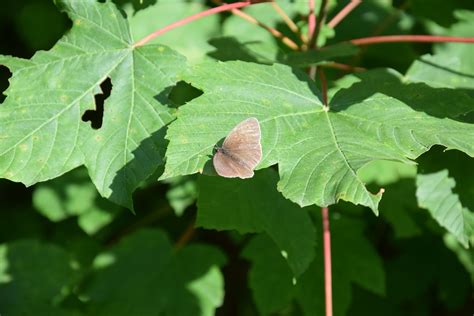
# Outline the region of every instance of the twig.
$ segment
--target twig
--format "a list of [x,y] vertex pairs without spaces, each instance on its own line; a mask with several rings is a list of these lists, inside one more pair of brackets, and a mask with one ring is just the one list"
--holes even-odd
[[320,67],[318,72],[321,83],[322,94],[323,102],[326,111],[328,110],[328,106],[327,87],[327,81],[324,72]]
[[309,44],[309,48],[313,48],[317,46],[317,40],[319,36],[322,27],[326,19],[328,2],[327,0],[321,0],[320,11],[319,9],[315,30],[312,38]]
[[181,248],[189,242],[192,238],[195,232],[194,223],[193,221],[192,223],[190,223],[186,229],[181,235],[177,241],[174,246],[176,250]]
[[378,36],[362,38],[350,40],[349,42],[355,45],[367,45],[381,43],[406,42],[446,42],[469,43],[474,43],[474,37],[465,37],[443,36],[421,35],[389,35],[385,36]]
[[270,33],[275,37],[278,38],[286,45],[290,48],[294,50],[299,50],[299,47],[294,41],[287,37],[277,30],[257,20],[253,17],[248,14],[243,12],[243,11],[236,9],[234,9],[230,11],[232,12],[232,13],[239,16],[244,19],[266,30]]
[[361,0],[351,0],[351,2],[346,5],[340,12],[329,21],[327,25],[332,28],[333,28],[339,24],[345,17],[361,3]]
[[332,284],[331,251],[331,242],[329,221],[328,208],[324,206],[321,210],[322,215],[323,233],[324,260],[325,292],[325,296],[326,316],[333,316],[332,293]]
[[277,2],[273,1],[271,3],[273,8],[280,16],[290,29],[292,31],[295,33],[299,34],[299,28],[280,6],[279,6]]
[[314,0],[309,0],[308,5],[309,5],[308,20],[308,43],[312,42],[316,26],[316,20],[315,9]]
[[252,3],[248,1],[235,2],[237,3],[226,4],[200,12],[168,25],[150,34],[134,44],[133,47],[138,47],[143,45],[150,41],[156,37],[173,29],[179,27],[206,16],[214,14],[221,12],[228,11],[251,5]]

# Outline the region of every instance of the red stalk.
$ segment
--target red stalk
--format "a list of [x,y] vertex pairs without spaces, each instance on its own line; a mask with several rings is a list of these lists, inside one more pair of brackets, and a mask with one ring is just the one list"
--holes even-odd
[[328,24],[329,27],[333,28],[337,25],[353,10],[361,3],[361,0],[351,0],[351,2],[344,7],[335,17],[331,19],[331,20]]
[[200,12],[168,25],[150,34],[134,44],[133,47],[138,47],[143,45],[158,36],[175,28],[179,27],[206,16],[214,14],[221,12],[228,11],[235,9],[241,8],[253,4],[249,1],[242,1],[238,2],[229,4],[224,4],[218,7],[213,8]]
[[309,4],[308,24],[308,42],[311,42],[312,38],[313,38],[316,26],[316,22],[315,7],[314,0],[309,0],[308,4]]
[[333,316],[332,295],[332,282],[331,259],[331,251],[330,230],[329,221],[328,208],[324,206],[321,210],[322,213],[323,231],[324,260],[325,292],[325,296],[326,316]]
[[474,43],[474,37],[465,37],[443,36],[421,35],[389,35],[387,36],[378,36],[362,38],[350,40],[349,42],[355,45],[367,45],[380,43],[403,42],[447,42],[470,43]]

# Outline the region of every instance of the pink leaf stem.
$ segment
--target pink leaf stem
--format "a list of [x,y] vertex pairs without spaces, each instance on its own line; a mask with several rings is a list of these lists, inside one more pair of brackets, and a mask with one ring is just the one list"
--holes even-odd
[[349,42],[355,45],[367,45],[381,43],[404,42],[446,42],[469,43],[474,43],[474,37],[465,37],[443,36],[421,35],[390,35],[386,36],[378,36],[362,38],[350,40]]
[[138,47],[143,45],[150,41],[156,37],[173,29],[182,26],[191,22],[209,15],[240,8],[247,6],[252,4],[252,2],[248,1],[235,2],[237,3],[226,4],[200,12],[168,25],[150,34],[134,44],[133,47]]
[[311,42],[312,38],[313,38],[316,26],[316,22],[315,7],[314,0],[309,0],[308,4],[309,4],[308,24],[308,41]]
[[329,27],[333,28],[339,24],[345,17],[361,3],[361,0],[353,0],[349,3],[335,16],[331,20],[328,24]]
[[331,249],[330,232],[328,208],[324,207],[320,209],[322,213],[323,233],[324,260],[325,292],[325,296],[326,316],[333,316],[332,295],[332,282],[331,259]]

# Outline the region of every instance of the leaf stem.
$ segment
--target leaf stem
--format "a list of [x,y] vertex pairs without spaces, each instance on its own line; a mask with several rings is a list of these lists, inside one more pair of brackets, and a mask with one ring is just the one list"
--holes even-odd
[[249,1],[235,2],[237,3],[226,4],[200,12],[168,25],[150,34],[137,42],[133,45],[134,49],[136,47],[142,46],[156,37],[173,29],[187,24],[193,21],[204,17],[210,15],[243,7],[253,4]]
[[294,50],[299,50],[299,47],[294,41],[287,37],[277,30],[259,21],[253,17],[248,14],[243,12],[243,11],[236,9],[232,9],[234,10],[231,10],[233,14],[237,15],[253,24],[257,25],[262,28],[266,30],[275,37],[281,40],[285,45]]
[[380,43],[407,42],[446,42],[469,43],[474,43],[474,37],[466,37],[444,36],[420,35],[389,35],[385,36],[378,36],[368,37],[350,40],[349,42],[355,45],[368,45]]
[[[286,45],[290,48],[294,50],[299,50],[299,46],[293,41],[287,37],[277,30],[259,21],[253,17],[248,14],[243,12],[237,8],[231,10],[232,13],[246,20],[251,23],[256,25],[264,29],[274,36],[282,41]],[[259,1],[255,0],[251,0],[251,4],[255,4],[263,2],[268,2],[271,0],[265,0]],[[213,0],[211,1],[221,6],[223,4],[222,0]]]
[[328,207],[321,208],[323,229],[323,236],[324,258],[325,294],[325,298],[326,316],[333,316],[332,293],[332,278],[331,255],[331,248],[330,227],[329,222]]
[[323,101],[324,106],[326,111],[328,110],[328,106],[327,87],[327,82],[323,69],[320,67],[318,70],[319,77],[321,82],[322,95]]
[[273,8],[280,16],[290,29],[293,32],[298,34],[299,32],[299,28],[280,6],[279,6],[277,2],[273,1],[271,3]]
[[349,3],[338,13],[329,21],[327,25],[332,28],[333,28],[339,24],[344,18],[362,2],[361,0],[351,0],[351,2]]
[[314,0],[309,0],[308,5],[309,5],[308,20],[308,42],[311,42],[313,38],[316,26],[316,22],[315,7]]
[[177,249],[180,249],[190,241],[194,235],[195,231],[195,226],[194,222],[191,222],[186,229],[181,235],[177,241],[174,246],[176,250]]
[[326,0],[321,0],[321,3],[317,19],[317,21],[313,36],[309,44],[309,48],[313,48],[317,46],[317,40],[322,27],[325,21],[327,13],[328,1]]

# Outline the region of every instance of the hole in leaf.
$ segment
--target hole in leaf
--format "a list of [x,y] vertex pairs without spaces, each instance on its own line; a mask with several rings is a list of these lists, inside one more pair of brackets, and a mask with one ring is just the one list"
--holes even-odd
[[12,74],[8,68],[4,66],[0,65],[0,103],[3,103],[4,99],[5,101],[6,96],[4,93],[8,87],[9,85],[8,79],[13,75]]
[[98,129],[102,126],[104,105],[105,100],[109,97],[111,93],[112,87],[111,79],[107,77],[100,85],[102,92],[101,94],[96,94],[94,97],[96,106],[95,110],[86,110],[81,119],[85,122],[90,121],[92,129]]
[[[166,89],[162,92],[168,92],[168,99],[172,102],[171,107],[178,107],[185,104],[193,99],[198,97],[204,93],[202,91],[183,81],[179,81],[170,90]],[[160,97],[164,97],[160,94],[156,98],[160,101]]]

